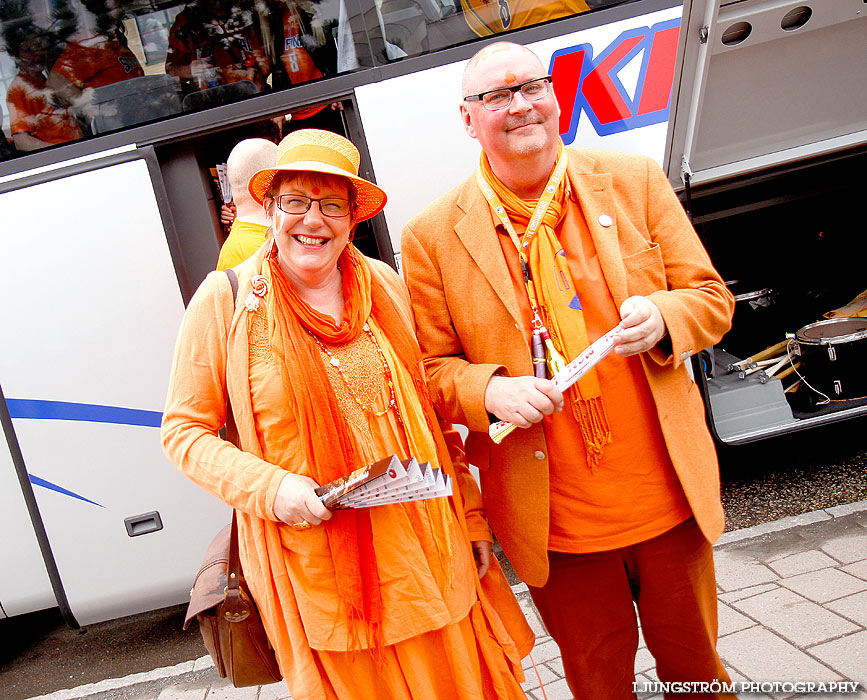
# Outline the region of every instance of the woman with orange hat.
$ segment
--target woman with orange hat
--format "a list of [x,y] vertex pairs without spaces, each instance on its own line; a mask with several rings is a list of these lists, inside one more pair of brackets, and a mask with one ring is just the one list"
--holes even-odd
[[[482,512],[479,491],[465,464],[457,434],[441,430],[427,392],[406,289],[391,267],[361,255],[350,242],[356,225],[381,211],[387,198],[382,189],[358,176],[359,153],[349,141],[330,132],[308,129],[292,132],[280,143],[276,166],[255,173],[248,191],[266,210],[273,234],[256,254],[234,269],[238,279],[237,306],[226,274],[217,271],[208,276],[192,299],[180,330],[162,429],[162,441],[168,457],[193,480],[232,506],[237,514],[242,566],[293,699],[476,700],[524,698],[520,659],[529,652],[534,638],[491,552],[491,535]],[[452,497],[330,512],[313,489],[390,455],[429,462],[449,474],[457,487]],[[216,436],[226,420],[227,397],[238,428],[239,448]]]

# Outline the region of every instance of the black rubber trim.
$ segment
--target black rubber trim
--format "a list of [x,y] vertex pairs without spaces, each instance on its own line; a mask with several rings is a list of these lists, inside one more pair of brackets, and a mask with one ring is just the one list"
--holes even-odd
[[79,629],[80,625],[76,620],[70,607],[37,503],[10,415],[1,386],[0,387],[0,419],[6,439],[7,444],[42,555],[53,591],[60,610],[67,624],[74,629]]

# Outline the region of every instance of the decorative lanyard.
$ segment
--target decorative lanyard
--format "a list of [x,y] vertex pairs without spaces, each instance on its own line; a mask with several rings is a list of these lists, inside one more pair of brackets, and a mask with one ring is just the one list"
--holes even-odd
[[[524,234],[519,238],[503,204],[479,170],[476,175],[478,184],[492,209],[509,235],[517,250],[528,298],[533,314],[533,332],[531,340],[531,349],[535,376],[546,378],[546,361],[553,377],[567,364],[564,359],[554,346],[550,334],[542,321],[531,273],[527,252],[556,193],[558,186],[566,171],[568,160],[563,155],[561,150],[555,167],[547,183],[525,230]],[[544,348],[547,347],[547,360]]]

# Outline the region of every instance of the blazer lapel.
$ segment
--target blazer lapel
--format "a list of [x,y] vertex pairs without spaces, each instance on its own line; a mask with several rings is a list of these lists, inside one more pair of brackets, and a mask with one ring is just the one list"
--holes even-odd
[[469,178],[456,203],[467,213],[455,226],[455,232],[519,328],[523,325],[513,283],[494,226],[489,206],[479,191],[474,178]]
[[618,238],[617,220],[611,173],[594,173],[583,171],[583,167],[589,159],[571,150],[569,171],[570,179],[575,190],[593,241],[602,271],[615,304],[619,308],[627,296],[627,283]]

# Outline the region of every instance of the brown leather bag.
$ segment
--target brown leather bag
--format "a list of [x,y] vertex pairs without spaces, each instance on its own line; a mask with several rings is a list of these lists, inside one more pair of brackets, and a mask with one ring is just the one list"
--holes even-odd
[[191,591],[191,598],[184,625],[185,630],[193,618],[197,618],[205,646],[211,656],[220,677],[229,678],[235,687],[253,686],[274,683],[282,678],[273,649],[270,645],[257,607],[245,583],[239,560],[237,530],[237,519],[234,513],[232,523],[221,530],[212,542]]
[[[185,630],[193,618],[197,618],[205,646],[212,658],[219,676],[230,680],[235,687],[253,686],[273,683],[283,679],[275,655],[267,637],[259,611],[245,582],[240,563],[236,514],[233,510],[232,522],[221,530],[210,544],[191,591],[191,597],[184,625]],[[231,407],[227,401],[226,426],[226,439],[238,446],[238,440]],[[237,278],[232,270],[227,270],[234,298],[237,293]]]

